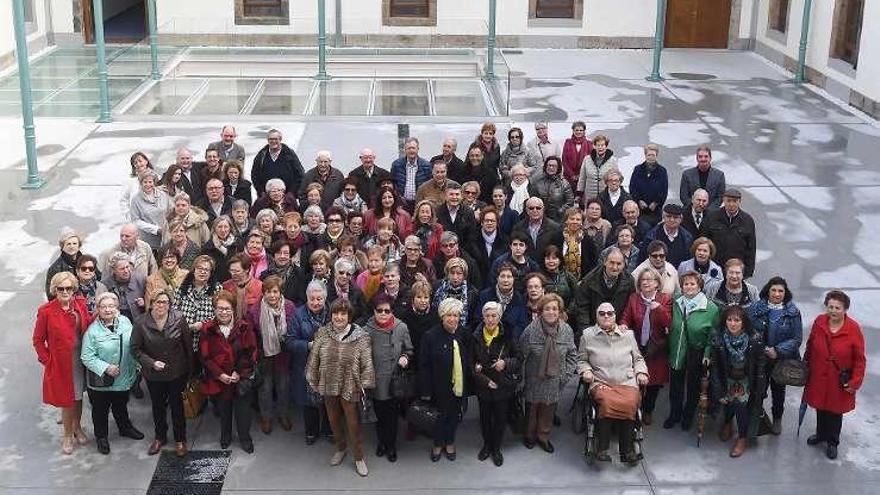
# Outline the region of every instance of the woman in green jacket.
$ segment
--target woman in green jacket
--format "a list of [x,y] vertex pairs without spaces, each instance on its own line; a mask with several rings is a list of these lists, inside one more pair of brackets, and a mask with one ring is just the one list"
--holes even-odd
[[113,292],[106,292],[96,297],[97,318],[88,328],[82,340],[81,360],[89,376],[86,380],[89,398],[92,405],[92,418],[98,451],[105,455],[110,453],[108,438],[108,414],[111,410],[121,436],[139,440],[144,438],[144,434],[137,430],[131,422],[127,408],[129,390],[135,382],[137,371],[137,364],[130,350],[130,340],[132,332],[132,325],[128,318],[118,313],[118,297]]
[[670,415],[664,422],[663,427],[668,430],[680,422],[682,430],[689,430],[693,422],[699,395],[699,387],[703,368],[708,367],[711,350],[711,337],[719,322],[719,311],[716,305],[701,292],[703,285],[702,276],[693,270],[680,275],[679,279],[682,295],[675,300],[669,338],[669,361],[672,372],[669,395],[670,405]]

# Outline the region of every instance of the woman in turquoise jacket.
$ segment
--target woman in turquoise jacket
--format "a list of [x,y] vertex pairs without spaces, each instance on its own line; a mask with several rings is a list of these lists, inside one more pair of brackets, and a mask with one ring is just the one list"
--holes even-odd
[[111,410],[121,436],[139,440],[144,438],[144,434],[135,428],[130,419],[127,407],[129,391],[135,381],[137,370],[137,364],[130,350],[130,340],[132,332],[132,323],[124,316],[119,314],[117,296],[110,291],[96,297],[96,305],[98,317],[88,328],[82,342],[81,359],[87,371],[88,394],[92,407],[92,418],[98,451],[106,456],[110,451],[108,437],[108,414]]

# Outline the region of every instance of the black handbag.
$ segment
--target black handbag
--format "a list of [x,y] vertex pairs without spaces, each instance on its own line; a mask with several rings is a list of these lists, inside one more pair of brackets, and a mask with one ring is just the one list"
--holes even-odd
[[[88,388],[104,388],[112,386],[115,381],[115,377],[108,375],[106,372],[100,375],[86,368],[86,380]],[[123,339],[122,335],[119,335],[119,355],[121,361],[123,349]]]
[[409,368],[401,368],[398,364],[395,369],[392,375],[390,384],[391,394],[395,399],[402,400],[406,400],[416,396],[416,386],[415,373]]
[[372,397],[368,396],[362,387],[358,410],[359,416],[359,420],[361,424],[369,424],[376,423],[378,420],[375,411]]
[[775,364],[771,372],[771,379],[775,382],[783,385],[801,387],[805,386],[808,380],[809,374],[809,368],[808,363],[800,359],[792,358],[788,359],[781,359]]
[[421,400],[415,400],[407,409],[406,414],[406,418],[409,424],[417,430],[432,435],[442,414],[438,407],[431,403]]

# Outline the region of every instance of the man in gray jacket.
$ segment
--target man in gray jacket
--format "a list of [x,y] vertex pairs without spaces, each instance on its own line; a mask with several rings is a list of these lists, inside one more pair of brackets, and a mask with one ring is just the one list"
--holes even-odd
[[709,209],[714,210],[720,208],[723,194],[726,188],[726,181],[724,172],[712,166],[712,160],[711,149],[707,146],[702,146],[697,149],[696,156],[697,166],[684,171],[682,175],[680,187],[680,198],[685,210],[689,209],[692,196],[695,191],[701,188],[707,191],[709,195]]

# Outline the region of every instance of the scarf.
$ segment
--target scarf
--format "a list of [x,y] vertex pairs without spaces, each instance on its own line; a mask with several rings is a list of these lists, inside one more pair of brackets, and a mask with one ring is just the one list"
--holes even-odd
[[520,215],[523,213],[524,203],[530,196],[529,191],[528,193],[529,180],[526,180],[523,184],[519,185],[512,181],[511,181],[510,185],[512,192],[511,198],[509,203],[510,207]]
[[337,199],[338,205],[342,207],[347,212],[357,211],[361,211],[365,203],[363,199],[356,193],[354,198],[351,200],[347,199],[344,194],[340,195]]
[[468,321],[468,302],[467,298],[468,290],[467,279],[458,288],[452,287],[448,280],[449,279],[444,279],[437,288],[434,298],[434,307],[439,307],[440,302],[447,298],[453,298],[463,302],[463,308],[462,313],[460,316],[460,321],[462,326],[466,325]]
[[496,285],[496,291],[498,302],[501,306],[501,315],[505,312],[507,307],[511,302],[514,295],[514,291],[512,290],[506,296]]
[[590,153],[591,158],[597,169],[601,167],[605,163],[614,155],[611,149],[607,149],[602,157],[600,157],[594,148]]
[[741,331],[739,335],[734,336],[729,330],[725,329],[722,336],[724,347],[733,363],[742,363],[745,359],[745,354],[748,348],[749,338],[748,334],[744,331]]
[[250,278],[244,285],[236,285],[236,289],[235,293],[236,301],[235,314],[237,318],[244,318],[247,312],[247,292],[254,278]]
[[688,298],[683,295],[678,300],[679,305],[684,314],[685,319],[694,311],[700,309],[705,309],[708,303],[708,300],[704,293],[700,292],[692,298]]
[[650,336],[651,328],[650,313],[651,315],[651,306],[656,297],[656,291],[654,296],[649,299],[640,294],[641,299],[645,307],[639,340],[639,344],[643,347],[647,345]]
[[267,303],[265,299],[261,299],[260,306],[260,332],[264,355],[266,357],[275,356],[281,352],[281,343],[287,333],[287,326],[283,301],[280,301],[280,308],[273,308]]
[[540,324],[545,338],[544,345],[540,358],[538,377],[541,380],[546,380],[550,378],[554,378],[560,375],[560,358],[556,340],[558,335],[559,325],[549,326],[541,319]]
[[496,326],[492,328],[486,327],[484,324],[482,334],[484,342],[488,349],[491,345],[493,340],[499,336],[500,330],[500,326],[496,325]]
[[170,272],[164,268],[160,268],[159,273],[166,286],[176,290],[179,286],[176,281],[175,276],[177,272],[177,268]]
[[218,323],[218,329],[220,332],[224,337],[224,338],[228,339],[232,329],[232,323],[231,323],[227,325],[223,325]]
[[463,395],[464,381],[462,359],[458,340],[453,337],[453,357],[452,380],[452,384],[453,394],[457,397],[462,397]]
[[95,276],[87,283],[79,282],[79,291],[85,299],[86,305],[89,313],[94,313],[96,306],[96,296],[97,282]]
[[580,278],[581,272],[581,262],[580,245],[582,238],[582,232],[580,232],[573,234],[567,231],[563,231],[563,235],[566,251],[564,255],[564,267],[566,271],[578,278]]
[[350,286],[348,286],[344,289],[337,284],[334,279],[334,285],[336,292],[337,298],[347,300],[349,300],[349,296]]
[[328,318],[327,310],[327,306],[324,306],[319,313],[314,313],[309,309],[307,309],[306,313],[310,323],[312,327],[316,329],[322,326],[327,322]]
[[496,230],[490,234],[487,234],[482,228],[480,230],[482,237],[487,254],[491,254],[492,246],[493,246],[499,232]]
[[386,332],[390,332],[395,325],[396,321],[393,314],[385,324],[382,324],[376,321],[376,328],[381,331]]
[[230,234],[225,241],[221,240],[215,233],[213,233],[211,238],[213,246],[225,256],[229,255],[227,250],[235,244],[235,237]]

